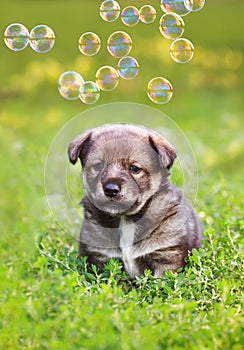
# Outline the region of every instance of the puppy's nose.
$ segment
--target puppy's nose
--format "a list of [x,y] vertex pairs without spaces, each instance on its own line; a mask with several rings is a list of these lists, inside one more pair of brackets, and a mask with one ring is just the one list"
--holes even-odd
[[118,196],[120,192],[121,188],[118,184],[112,183],[108,183],[103,187],[104,193],[105,195],[112,198]]

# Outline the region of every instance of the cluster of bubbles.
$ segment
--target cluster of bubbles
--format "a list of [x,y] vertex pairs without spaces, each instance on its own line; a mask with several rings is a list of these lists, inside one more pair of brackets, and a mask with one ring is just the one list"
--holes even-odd
[[37,25],[29,32],[27,28],[23,24],[17,23],[13,23],[8,26],[5,30],[4,35],[4,42],[8,48],[14,51],[20,51],[24,49],[29,45],[35,52],[40,53],[45,53],[51,50],[55,43],[55,35],[52,29],[46,25]]
[[193,57],[194,53],[194,47],[191,41],[185,38],[182,38],[185,29],[185,25],[184,21],[182,17],[192,12],[198,11],[202,9],[205,3],[205,0],[161,0],[161,9],[165,12],[160,19],[159,26],[160,31],[163,37],[170,40],[173,40],[170,46],[170,56],[175,62],[180,63],[186,63],[190,61]]
[[[171,40],[174,40],[170,48],[170,55],[175,62],[180,63],[186,63],[194,56],[194,45],[188,40],[183,38],[178,40],[184,33],[185,25],[184,21],[182,17],[192,12],[198,11],[202,9],[205,3],[205,0],[161,0],[160,5],[164,13],[160,19],[159,26],[160,31],[164,38]],[[111,22],[117,20],[120,16],[123,23],[128,26],[134,26],[140,21],[147,24],[154,22],[157,15],[155,8],[150,5],[144,5],[139,10],[134,6],[127,6],[121,12],[119,2],[112,0],[105,0],[100,7],[100,17],[107,22]]]
[[[80,98],[80,100],[86,104],[96,103],[100,96],[100,91],[113,91],[118,85],[120,78],[128,80],[135,78],[138,74],[139,70],[139,65],[137,61],[134,57],[129,56],[132,48],[132,40],[129,34],[124,31],[116,31],[107,38],[107,49],[110,55],[116,58],[120,59],[116,68],[109,66],[104,66],[98,69],[95,76],[95,81],[85,81],[81,75],[76,72],[71,71],[63,73],[59,79],[58,85],[60,94],[65,98],[71,100]],[[182,17],[190,13],[201,10],[205,4],[205,0],[160,0],[160,6],[164,13],[159,20],[159,30],[162,36],[167,39],[172,41],[169,51],[170,56],[176,63],[187,63],[193,58],[194,52],[194,47],[191,41],[182,37],[185,28],[185,24]],[[120,18],[123,24],[130,27],[134,26],[140,22],[147,24],[153,23],[157,16],[156,9],[150,5],[145,5],[138,9],[134,6],[127,6],[121,10],[118,1],[112,0],[104,0],[100,6],[100,16],[106,22],[113,22]],[[157,104],[162,104],[166,103],[172,98],[173,92],[173,87],[169,80],[163,77],[155,77],[148,82],[147,89],[147,94],[150,100]],[[81,35],[78,42],[78,47],[81,53],[86,56],[94,56],[101,50],[101,40],[97,34],[92,32],[86,32]]]
[[126,6],[121,12],[120,6],[118,2],[113,0],[106,0],[101,4],[100,9],[100,15],[103,20],[107,22],[112,22],[116,20],[121,16],[121,20],[125,25],[130,26],[134,26],[140,21],[145,24],[149,24],[155,21],[156,17],[156,11],[154,7],[150,5],[146,5],[142,6],[139,10],[134,6]]
[[118,86],[120,77],[123,79],[128,80],[132,79],[136,77],[139,71],[139,65],[136,59],[132,57],[128,56],[123,56],[119,61],[117,65],[117,69],[111,66],[103,66],[98,69],[95,75],[95,82],[91,81],[85,81],[83,77],[79,73],[72,71],[64,72],[60,77],[58,83],[58,88],[61,95],[65,98],[69,100],[73,100],[80,99],[83,103],[88,104],[92,104],[98,101],[100,97],[100,91],[112,91]]
[[[83,77],[77,72],[71,71],[66,72],[61,75],[58,82],[58,88],[61,95],[68,100],[80,99],[84,104],[92,104],[98,101],[101,91],[112,91],[119,85],[119,79],[130,80],[135,78],[139,72],[139,65],[137,60],[134,57],[128,56],[132,48],[132,40],[129,34],[123,31],[115,31],[107,38],[107,49],[109,54],[114,57],[119,59],[116,70],[113,66],[103,66],[98,69],[95,75],[95,81],[85,81]],[[94,56],[100,51],[101,45],[101,41],[98,35],[92,32],[86,32],[81,35],[78,41],[78,48],[81,53],[86,56]],[[116,12],[115,9],[112,13],[104,12],[103,15],[110,19],[114,19]]]
[[[78,73],[73,71],[64,72],[59,78],[58,83],[58,89],[60,93],[65,99],[72,100],[80,99],[84,104],[92,104],[98,101],[101,91],[112,91],[118,86],[120,78],[127,80],[131,80],[137,76],[139,72],[139,65],[136,59],[129,55],[132,49],[132,39],[129,34],[124,31],[114,31],[107,39],[107,47],[108,53],[119,60],[116,68],[109,66],[103,66],[97,70],[95,77],[95,81],[85,81],[83,77]],[[185,24],[182,17],[190,13],[201,10],[205,4],[205,0],[160,0],[160,6],[164,13],[159,20],[159,30],[162,36],[167,39],[172,41],[169,51],[170,56],[176,63],[187,63],[193,58],[194,52],[194,47],[191,41],[182,37],[185,28]],[[15,23],[8,26],[4,33],[4,41],[8,48],[14,51],[21,51],[29,45],[36,52],[41,53],[45,53],[51,50],[55,43],[55,35],[52,29],[46,25],[37,25],[30,32],[23,24]],[[138,9],[134,6],[127,6],[121,10],[119,3],[114,0],[104,0],[100,6],[100,15],[103,20],[107,22],[114,22],[120,17],[123,24],[130,27],[134,26],[140,22],[146,24],[153,23],[156,19],[157,13],[154,7],[150,5],[145,5]],[[150,80],[147,86],[147,94],[151,101],[157,104],[163,104],[168,102],[172,98],[173,92],[172,84],[165,77],[157,77]],[[86,56],[94,56],[101,50],[101,40],[98,35],[92,32],[86,32],[81,35],[78,41],[78,48],[81,53]]]

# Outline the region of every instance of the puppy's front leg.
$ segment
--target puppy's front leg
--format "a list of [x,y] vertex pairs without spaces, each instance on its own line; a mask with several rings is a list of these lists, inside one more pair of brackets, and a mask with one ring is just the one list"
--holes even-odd
[[108,261],[108,257],[105,255],[101,253],[95,252],[90,250],[87,245],[81,242],[79,244],[79,256],[82,257],[86,256],[87,258],[87,262],[96,266],[97,268],[98,273],[100,273],[104,270],[104,266]]
[[152,271],[154,276],[157,277],[162,277],[165,271],[171,270],[171,271],[175,272],[180,268],[184,267],[186,263],[186,259],[188,255],[188,251],[184,249],[182,250],[176,247],[172,248],[155,251],[152,255]]

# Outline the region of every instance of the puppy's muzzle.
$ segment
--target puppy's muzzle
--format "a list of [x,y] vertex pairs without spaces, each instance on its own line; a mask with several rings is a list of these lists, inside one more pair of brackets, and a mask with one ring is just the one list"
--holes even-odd
[[112,198],[115,198],[119,196],[121,189],[121,188],[120,184],[113,182],[107,182],[103,187],[103,189],[105,196]]

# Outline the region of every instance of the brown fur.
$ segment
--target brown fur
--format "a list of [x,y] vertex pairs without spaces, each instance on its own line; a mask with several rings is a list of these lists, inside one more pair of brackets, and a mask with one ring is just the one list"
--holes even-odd
[[88,261],[96,265],[100,272],[109,258],[114,257],[118,258],[122,261],[127,272],[132,277],[141,275],[145,269],[150,269],[156,277],[162,276],[165,270],[169,269],[175,271],[184,265],[189,252],[194,248],[199,248],[201,244],[202,225],[191,206],[182,196],[181,191],[173,186],[168,179],[170,170],[176,156],[174,148],[160,135],[154,131],[141,126],[137,126],[126,124],[114,124],[88,130],[70,143],[68,152],[70,161],[74,164],[80,158],[83,170],[83,183],[87,193],[82,202],[85,212],[85,217],[80,234],[79,247],[79,255],[88,257]]

